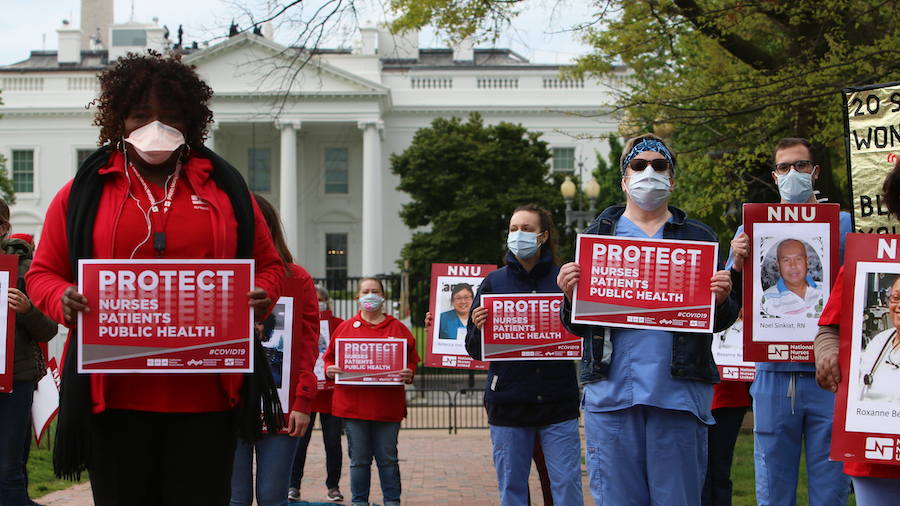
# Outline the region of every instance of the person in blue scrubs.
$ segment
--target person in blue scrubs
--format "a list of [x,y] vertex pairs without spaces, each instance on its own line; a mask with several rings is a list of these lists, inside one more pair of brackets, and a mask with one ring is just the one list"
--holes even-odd
[[[591,491],[596,505],[699,505],[706,474],[708,426],[714,423],[711,411],[714,384],[720,381],[711,351],[712,334],[607,327],[571,323],[571,302],[575,286],[582,271],[574,261],[562,267],[556,281],[566,297],[561,313],[562,321],[571,332],[584,338],[581,379],[584,384],[583,406],[585,413],[586,458]],[[682,210],[667,204],[674,185],[676,156],[660,137],[648,134],[628,140],[621,159],[622,188],[627,198],[627,205],[607,208],[583,233],[626,237],[717,242],[717,236],[709,226],[688,218]],[[737,300],[731,295],[731,276],[721,267],[703,288],[715,294],[715,331],[723,331],[735,321],[738,310]]]
[[[817,387],[815,363],[792,363],[760,362],[756,365],[756,379],[751,387],[754,421],[754,450],[757,502],[759,506],[795,506],[802,444],[805,443],[805,451],[810,505],[821,506],[844,506],[848,501],[850,478],[843,473],[841,462],[829,460],[834,407],[834,393]],[[821,170],[815,163],[813,147],[807,139],[784,138],[775,146],[773,179],[777,182],[782,203],[818,203],[812,188]],[[739,283],[744,263],[750,252],[750,240],[741,225],[732,243],[732,255],[729,261],[735,280]],[[845,236],[852,228],[849,212],[840,212],[840,256],[843,264]]]

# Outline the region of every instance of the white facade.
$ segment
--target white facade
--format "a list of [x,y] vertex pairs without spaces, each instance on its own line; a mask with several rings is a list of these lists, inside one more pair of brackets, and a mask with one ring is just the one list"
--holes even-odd
[[[545,134],[541,139],[583,161],[583,177],[596,167],[595,150],[607,152],[607,142],[575,136],[596,137],[617,131],[618,123],[612,116],[599,114],[609,110],[611,83],[560,80],[558,66],[534,65],[507,51],[463,48],[440,50],[419,49],[416,35],[395,38],[385,31],[363,28],[363,46],[355,51],[320,51],[313,57],[248,32],[186,55],[184,61],[195,66],[215,92],[209,146],[238,168],[280,211],[292,252],[314,277],[324,277],[342,254],[348,276],[396,272],[400,250],[413,233],[403,225],[397,214],[408,197],[395,189],[400,180],[390,173],[390,154],[403,152],[411,143],[414,133],[438,117],[467,117],[472,110],[480,113],[487,125],[508,121]],[[79,157],[96,148],[98,129],[92,125],[95,108],[87,109],[97,91],[96,74],[107,66],[108,51],[81,51],[79,64],[59,64],[56,51],[34,52],[28,61],[0,67],[0,115],[0,152],[7,157],[7,169],[27,191],[18,192],[11,212],[14,231],[40,235],[44,214],[55,193],[76,173]],[[60,30],[60,53],[65,52],[62,37],[73,38],[69,27]],[[157,26],[146,25],[149,41],[157,41]],[[28,151],[31,155],[32,187],[27,187]],[[258,172],[249,173],[253,154]],[[293,60],[311,58],[302,68]],[[267,166],[270,185],[264,186]],[[107,40],[116,40],[111,30]]]

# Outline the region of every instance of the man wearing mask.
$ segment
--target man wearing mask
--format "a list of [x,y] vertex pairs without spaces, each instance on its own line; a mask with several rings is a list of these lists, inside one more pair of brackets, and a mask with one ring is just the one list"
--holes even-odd
[[[843,474],[841,462],[829,461],[834,404],[834,394],[818,387],[815,381],[815,363],[786,363],[762,362],[756,364],[756,378],[750,390],[753,400],[756,484],[757,501],[760,506],[777,505],[795,505],[801,449],[801,443],[805,442],[806,461],[810,505],[846,505],[849,493],[849,477]],[[812,188],[822,169],[815,164],[812,145],[807,139],[785,138],[778,142],[773,154],[774,164],[773,178],[777,184],[782,203],[801,204],[818,203]],[[739,296],[744,263],[750,252],[750,242],[741,225],[731,245],[732,252],[729,263]],[[843,263],[845,235],[853,230],[849,212],[840,212],[840,256]]]

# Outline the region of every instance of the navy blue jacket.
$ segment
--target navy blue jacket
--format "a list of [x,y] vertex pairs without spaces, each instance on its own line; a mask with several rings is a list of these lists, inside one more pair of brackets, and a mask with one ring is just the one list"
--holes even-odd
[[[715,384],[721,381],[711,352],[712,334],[675,332],[673,336],[671,371],[672,377],[697,380]],[[567,330],[584,338],[583,348],[581,382],[585,383],[608,380],[612,351],[609,327],[571,323],[571,302],[567,298],[559,312]],[[687,218],[686,212],[669,205],[673,220],[664,224],[663,238],[714,242],[718,241],[717,235],[710,227],[696,220]],[[618,221],[625,211],[624,206],[614,206],[608,208],[584,230],[583,234],[615,235]],[[719,332],[728,328],[734,323],[740,308],[736,294],[733,289],[728,298],[715,308],[714,331]],[[718,270],[724,268],[720,259]]]
[[[490,363],[484,400],[492,404],[538,404],[557,403],[571,400],[574,407],[574,418],[578,416],[578,404],[580,397],[576,371],[572,361],[563,360],[529,361],[499,361]],[[553,263],[552,255],[548,249],[542,247],[540,259],[530,272],[526,271],[511,253],[507,253],[507,266],[490,273],[481,284],[472,306],[472,310],[480,306],[482,294],[489,293],[499,294],[508,293],[561,293],[555,281],[560,268]],[[466,351],[475,359],[482,359],[481,332],[473,323],[470,312],[466,340]]]

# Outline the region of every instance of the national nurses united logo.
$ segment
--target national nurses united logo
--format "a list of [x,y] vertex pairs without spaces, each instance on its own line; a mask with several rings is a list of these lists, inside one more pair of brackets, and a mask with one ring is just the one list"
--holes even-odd
[[443,356],[442,359],[442,366],[447,367],[456,367],[457,363],[457,357],[455,356]]
[[768,347],[768,356],[769,360],[783,360],[785,361],[789,359],[789,355],[790,347],[788,344],[770,344]]
[[867,459],[878,460],[893,460],[894,454],[894,441],[892,438],[876,437],[866,437],[865,456]]

